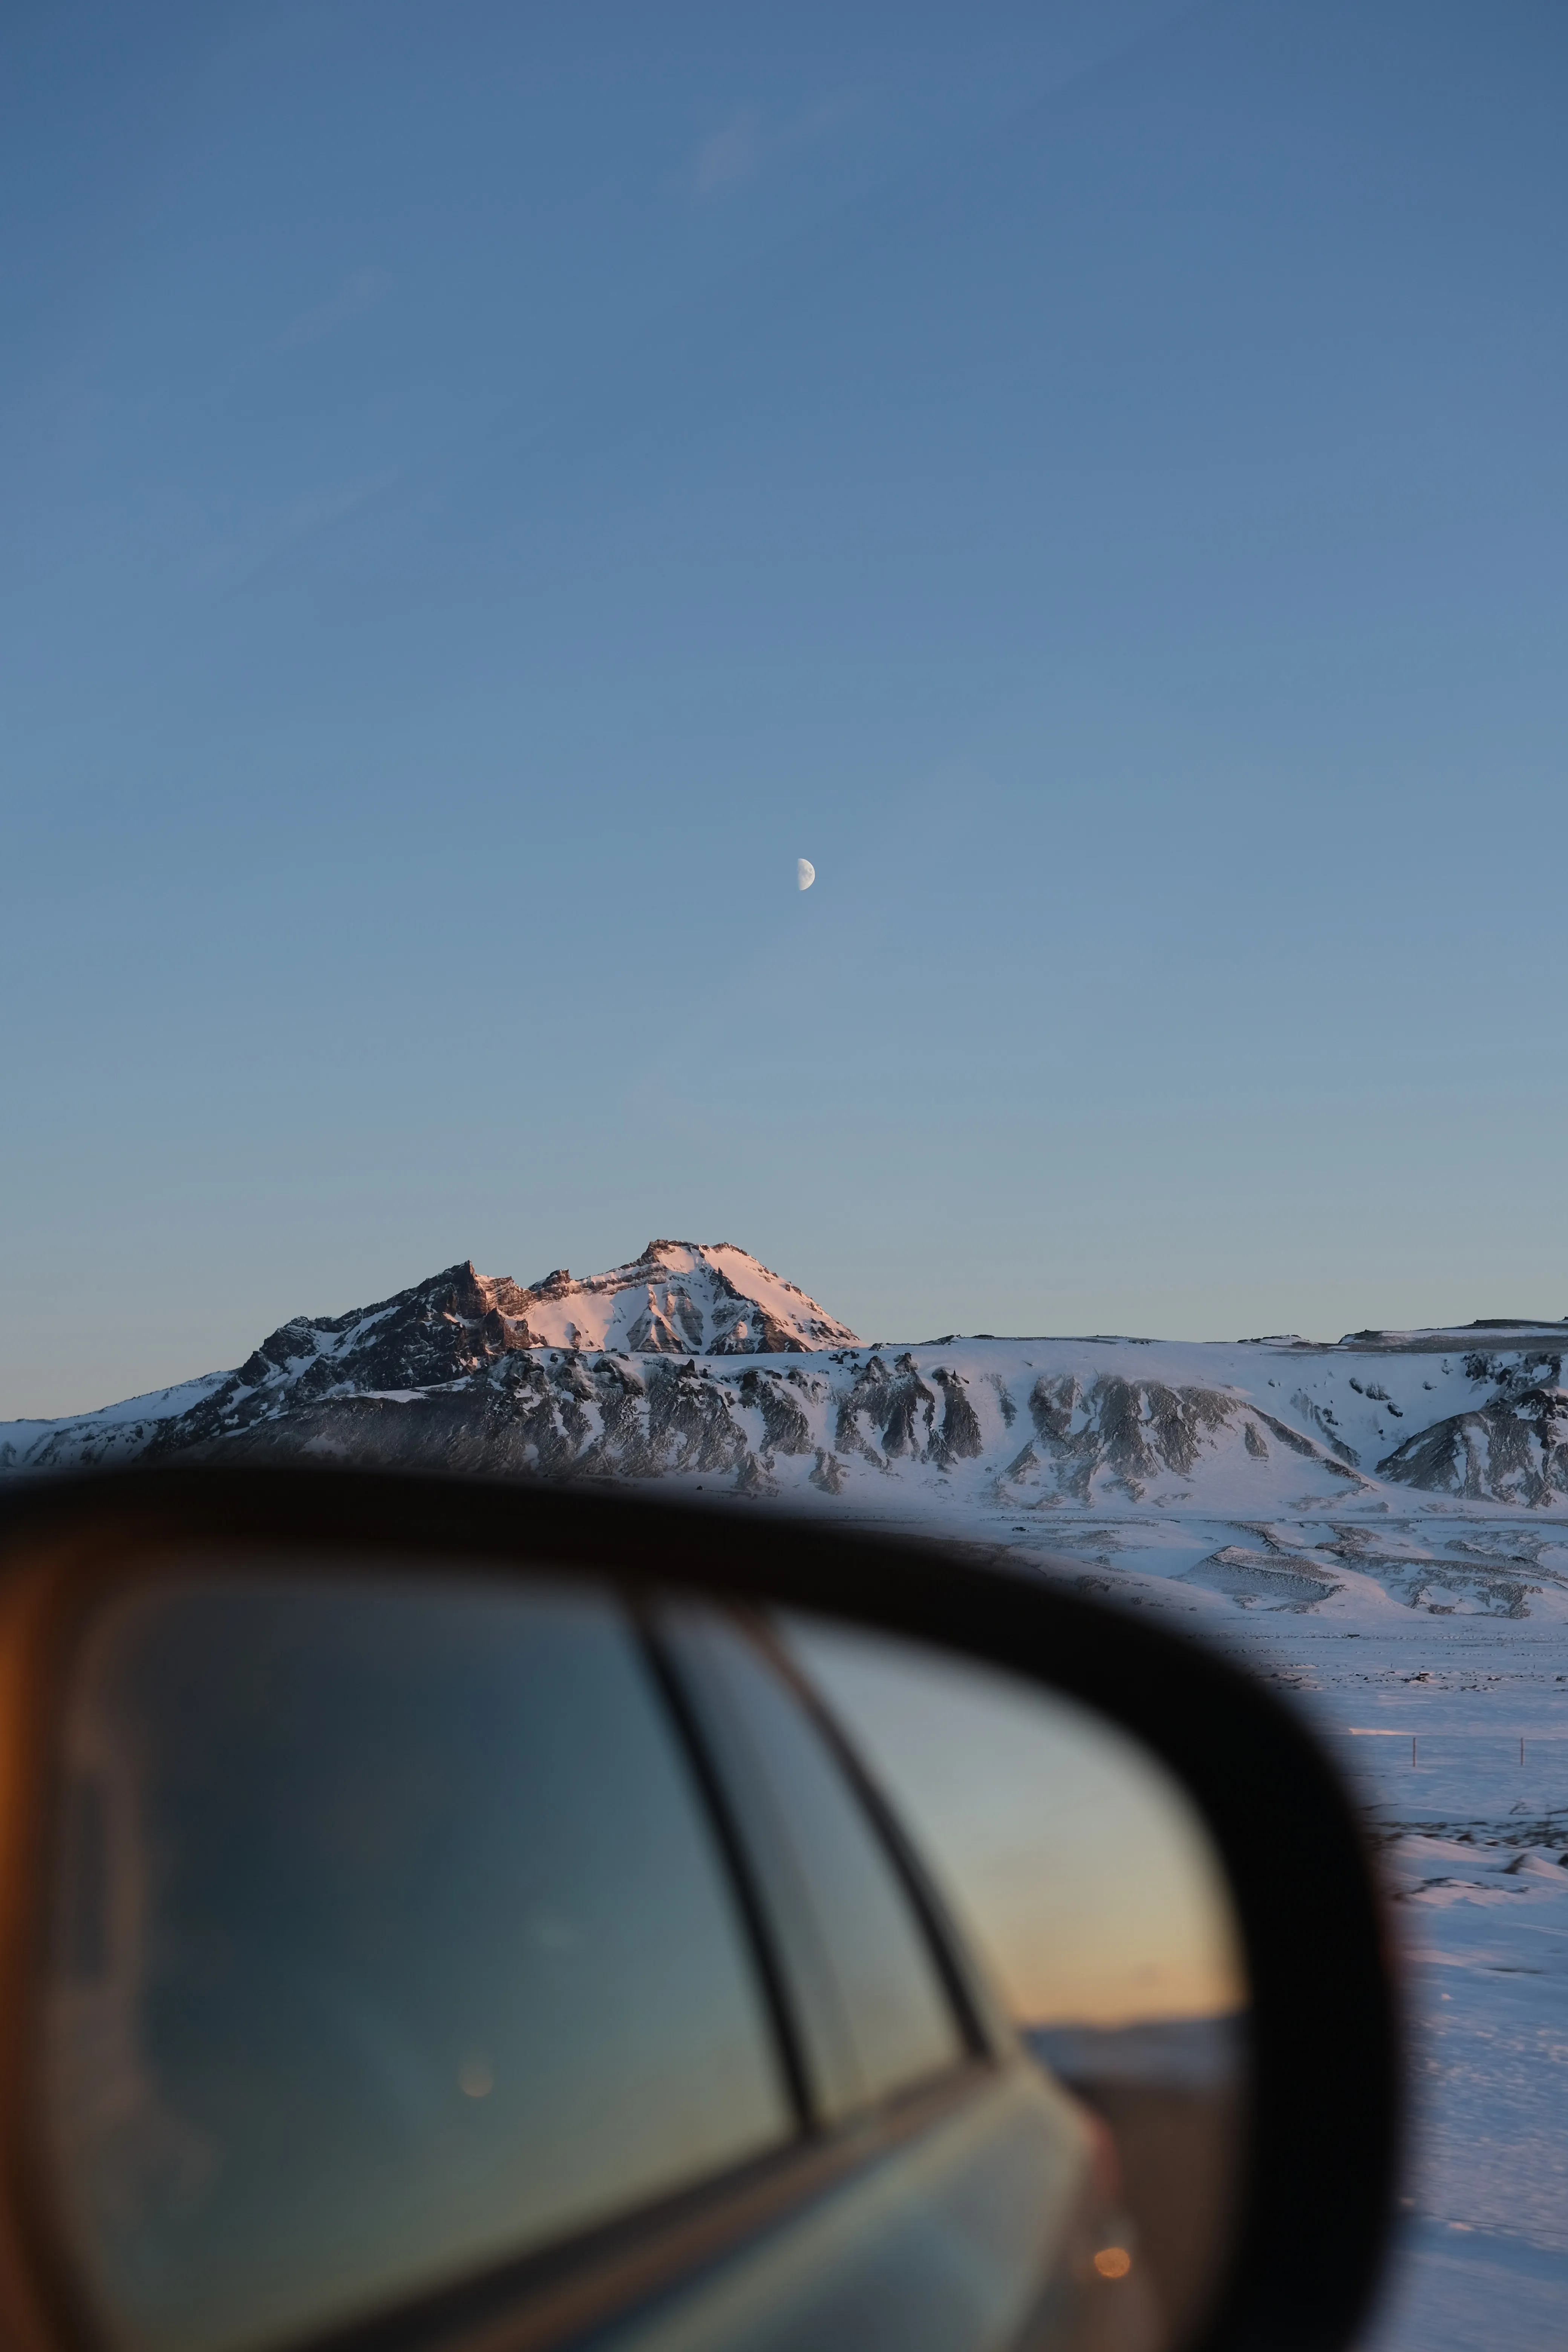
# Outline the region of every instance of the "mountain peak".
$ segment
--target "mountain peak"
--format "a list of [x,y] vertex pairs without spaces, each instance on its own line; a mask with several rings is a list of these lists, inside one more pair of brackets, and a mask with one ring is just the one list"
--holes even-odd
[[730,1355],[810,1352],[823,1348],[858,1344],[856,1335],[801,1290],[732,1243],[706,1244],[655,1236],[636,1259],[595,1276],[574,1279],[565,1268],[555,1269],[501,1312],[526,1323],[530,1344],[585,1349],[614,1349],[631,1354]]

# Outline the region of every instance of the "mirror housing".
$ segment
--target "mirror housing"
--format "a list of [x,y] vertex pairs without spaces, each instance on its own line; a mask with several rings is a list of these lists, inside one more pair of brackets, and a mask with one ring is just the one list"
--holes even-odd
[[1391,2211],[1397,2137],[1398,2036],[1393,1979],[1367,1844],[1340,1780],[1299,1720],[1260,1685],[1203,1647],[1048,1580],[974,1563],[942,1546],[857,1535],[821,1519],[677,1507],[609,1494],[292,1467],[257,1471],[205,1466],[120,1473],[9,1491],[0,1517],[0,2292],[10,2336],[31,2352],[85,2352],[101,2341],[78,2291],[38,2162],[38,2006],[47,1937],[42,1890],[54,1826],[52,1773],[69,1661],[96,1617],[175,1553],[295,1555],[302,1575],[341,1578],[437,1562],[503,1587],[523,1571],[611,1584],[638,1606],[669,1593],[811,1617],[914,1643],[1069,1699],[1130,1735],[1171,1773],[1200,1814],[1227,1880],[1250,1995],[1245,2166],[1229,2273],[1201,2341],[1207,2347],[1331,2347],[1349,2343],[1369,2301]]

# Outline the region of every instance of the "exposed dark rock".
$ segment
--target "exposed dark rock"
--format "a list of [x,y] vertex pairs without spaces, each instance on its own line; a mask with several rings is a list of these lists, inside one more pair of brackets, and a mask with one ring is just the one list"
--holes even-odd
[[661,1366],[650,1370],[647,1385],[647,1444],[661,1469],[718,1471],[736,1469],[750,1451],[742,1427],[731,1413],[728,1392],[696,1379],[693,1366],[667,1370]]
[[764,1429],[764,1454],[780,1454],[793,1455],[816,1452],[816,1441],[806,1416],[798,1402],[792,1396],[777,1375],[748,1370],[738,1381],[738,1391],[742,1402],[761,1412]]
[[835,1496],[842,1492],[844,1484],[843,1467],[837,1455],[818,1448],[815,1467],[809,1475],[810,1484],[827,1494]]
[[854,1422],[864,1413],[879,1431],[882,1454],[889,1462],[902,1457],[922,1457],[934,1423],[936,1398],[921,1378],[910,1353],[900,1355],[891,1372],[881,1359],[874,1358],[866,1365],[837,1417],[839,1446],[855,1445]]
[[[1359,1468],[1360,1457],[1356,1451],[1337,1435],[1331,1410],[1321,1407],[1303,1391],[1299,1391],[1291,1399],[1292,1407],[1319,1430],[1326,1445],[1339,1460],[1353,1469]],[[1279,1433],[1284,1434],[1282,1426]]]
[[929,1457],[945,1467],[954,1460],[977,1457],[984,1450],[984,1438],[978,1417],[964,1392],[964,1382],[955,1371],[938,1368],[931,1375],[944,1395],[943,1423],[940,1434],[931,1438],[927,1448]]
[[1306,1558],[1289,1558],[1276,1551],[1258,1551],[1230,1544],[1221,1548],[1183,1573],[1180,1581],[1197,1583],[1223,1592],[1244,1604],[1261,1600],[1272,1607],[1298,1612],[1315,1607],[1343,1587],[1332,1574]]
[[662,1307],[652,1306],[632,1324],[627,1333],[627,1346],[637,1353],[657,1352],[683,1353],[701,1346],[704,1337],[703,1314],[686,1289],[676,1284],[668,1285]]
[[799,1353],[812,1352],[796,1334],[761,1306],[750,1305],[742,1328],[739,1324],[714,1339],[708,1349],[710,1355]]
[[1088,1499],[1097,1474],[1140,1500],[1150,1480],[1164,1473],[1190,1475],[1203,1444],[1230,1425],[1237,1402],[1217,1391],[1128,1381],[1119,1375],[1102,1374],[1086,1391],[1075,1376],[1040,1377],[1030,1395],[1030,1409],[1039,1438],[1057,1456],[1065,1490]]
[[1477,1499],[1487,1497],[1520,1503],[1531,1508],[1550,1507],[1555,1496],[1568,1494],[1568,1393],[1560,1388],[1538,1386],[1470,1412],[1451,1416],[1407,1438],[1377,1465],[1379,1475],[1421,1488]]
[[[1255,1407],[1256,1418],[1276,1437],[1290,1450],[1309,1459],[1318,1458],[1319,1450],[1311,1441],[1279,1420]],[[1331,1444],[1339,1452],[1339,1440],[1330,1439]]]

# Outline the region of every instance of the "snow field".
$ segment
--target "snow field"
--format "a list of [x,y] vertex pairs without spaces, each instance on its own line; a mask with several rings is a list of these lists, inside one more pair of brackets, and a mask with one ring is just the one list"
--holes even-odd
[[1226,1645],[1302,1705],[1351,1780],[1380,1850],[1403,1971],[1409,2022],[1410,2132],[1398,2239],[1381,2305],[1362,2352],[1558,2352],[1568,2337],[1568,1632],[1527,1622],[1415,1622],[1398,1633],[1339,1633],[1308,1620],[1230,1628]]

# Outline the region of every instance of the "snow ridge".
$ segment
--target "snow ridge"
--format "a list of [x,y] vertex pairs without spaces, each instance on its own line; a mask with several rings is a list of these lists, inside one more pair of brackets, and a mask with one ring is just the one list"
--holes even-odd
[[0,1471],[26,1472],[182,1455],[325,1457],[501,1475],[660,1481],[855,1512],[886,1524],[947,1527],[1009,1551],[1076,1555],[1105,1589],[1132,1570],[1186,1584],[1196,1606],[1341,1613],[1368,1607],[1568,1617],[1568,1324],[1491,1322],[1462,1330],[1354,1334],[1332,1347],[1286,1337],[1224,1343],[957,1337],[897,1349],[866,1346],[807,1295],[735,1246],[656,1240],[633,1262],[584,1279],[559,1269],[527,1288],[461,1263],[365,1309],[285,1323],[237,1370],[67,1422],[0,1424]]

